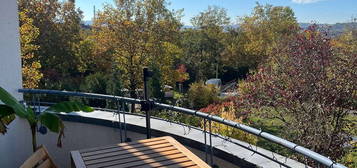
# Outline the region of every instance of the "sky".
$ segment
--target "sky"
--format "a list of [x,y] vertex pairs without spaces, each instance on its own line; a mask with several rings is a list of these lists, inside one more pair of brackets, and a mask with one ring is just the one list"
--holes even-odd
[[[208,6],[218,6],[226,9],[229,16],[233,22],[238,21],[238,18],[252,14],[253,9],[257,2],[263,5],[266,4],[270,4],[276,6],[288,6],[292,8],[298,21],[302,23],[311,23],[311,22],[332,24],[337,23],[348,22],[352,21],[352,17],[357,18],[357,0],[167,0],[172,4],[167,7],[174,10],[184,9],[184,16],[181,21],[186,25],[190,25],[190,19],[194,16],[207,9]],[[91,20],[93,16],[93,5],[98,10],[102,9],[104,3],[113,4],[114,0],[76,0],[76,6],[80,8],[84,13],[84,21]]]

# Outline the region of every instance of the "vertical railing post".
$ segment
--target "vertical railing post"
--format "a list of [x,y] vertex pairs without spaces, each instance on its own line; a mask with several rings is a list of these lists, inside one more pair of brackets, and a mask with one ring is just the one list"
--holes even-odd
[[40,97],[41,96],[37,95],[37,102],[38,110],[38,114],[42,113],[41,112],[41,108]]
[[123,142],[122,133],[121,119],[120,112],[120,104],[119,100],[116,100],[117,108],[118,121],[120,134],[120,142],[122,143]]
[[33,109],[35,113],[36,111],[36,102],[34,94],[31,94],[31,100],[32,98],[30,106],[31,105],[32,105],[32,109]]
[[[147,83],[150,76],[151,78],[151,72],[147,69],[149,68],[144,68],[143,71],[144,90],[144,100],[146,101],[145,105],[149,105],[148,92]],[[147,139],[150,139],[151,137],[151,131],[150,114],[150,110],[152,109],[148,108],[143,108],[145,109],[146,123],[146,129]]]
[[124,138],[125,142],[128,142],[127,133],[126,121],[125,112],[126,114],[125,108],[125,104],[123,100],[121,108],[122,110],[123,115],[124,129]]
[[210,118],[209,120],[209,134],[210,148],[210,163],[212,167],[213,165],[213,153],[212,138],[212,127],[211,122],[212,122]]
[[208,160],[208,149],[207,144],[206,129],[206,120],[204,117],[204,136],[205,150],[205,161],[207,164]]

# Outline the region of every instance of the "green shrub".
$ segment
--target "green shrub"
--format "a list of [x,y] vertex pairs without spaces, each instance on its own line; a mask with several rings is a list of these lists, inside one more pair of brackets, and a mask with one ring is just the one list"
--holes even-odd
[[[99,72],[90,75],[86,77],[84,83],[80,86],[80,90],[84,92],[114,95],[121,95],[121,83],[117,75],[110,74],[108,75]],[[90,98],[88,104],[94,107],[107,107],[108,103],[104,100],[92,100]]]
[[204,85],[204,83],[202,82],[198,82],[190,85],[190,89],[188,91],[188,99],[190,108],[196,109],[200,109],[218,101],[219,100],[218,95],[218,90],[215,86],[211,85]]

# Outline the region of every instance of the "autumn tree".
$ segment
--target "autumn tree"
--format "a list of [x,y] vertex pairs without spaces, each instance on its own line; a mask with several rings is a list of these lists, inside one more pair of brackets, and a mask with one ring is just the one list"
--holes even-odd
[[282,41],[287,40],[293,35],[298,32],[299,26],[295,17],[293,10],[289,7],[267,5],[263,6],[258,3],[250,16],[246,16],[240,19],[240,26],[243,32],[240,40],[244,40],[243,46],[244,54],[234,53],[231,56],[236,59],[235,63],[244,60],[249,60],[249,66],[255,68],[260,63],[265,60],[270,56],[271,56],[274,50]]
[[199,13],[198,15],[193,17],[191,20],[191,22],[194,27],[203,29],[208,28],[221,28],[228,25],[230,22],[230,18],[228,17],[226,9],[215,6],[209,6],[207,10],[204,11]]
[[350,133],[346,131],[349,126],[349,122],[347,118],[351,111],[357,109],[355,101],[356,99],[357,73],[356,69],[357,63],[356,53],[351,52],[341,49],[335,49],[332,45],[333,43],[326,32],[318,30],[317,26],[311,26],[306,31],[299,33],[290,41],[285,44],[275,53],[277,56],[270,59],[268,64],[260,67],[256,73],[248,78],[247,82],[240,89],[241,94],[237,99],[238,106],[251,112],[259,114],[262,118],[275,120],[279,121],[282,125],[285,137],[286,138],[324,155],[337,159],[343,155],[344,151],[344,145],[349,141]]
[[116,69],[120,72],[124,87],[128,88],[130,92],[130,96],[135,98],[137,97],[136,90],[141,87],[142,81],[142,68],[146,66],[158,68],[162,74],[163,84],[174,78],[171,77],[174,72],[173,62],[176,54],[178,54],[179,50],[175,43],[176,43],[178,32],[181,26],[179,19],[179,13],[173,12],[167,8],[167,3],[163,0],[119,0],[115,2],[115,6],[110,5],[106,5],[102,11],[98,12],[93,27],[93,33],[96,44],[94,53],[97,57],[103,60],[102,65],[108,69]]
[[77,58],[78,63],[76,67],[79,73],[83,74],[83,76],[87,76],[88,74],[92,74],[96,72],[102,72],[102,68],[101,70],[98,65],[101,60],[95,58],[94,50],[95,46],[95,43],[91,35],[89,35],[81,33],[81,38],[82,40],[78,43],[74,45],[75,54],[76,60]]
[[250,54],[246,52],[245,51],[244,46],[247,42],[242,29],[238,27],[233,27],[226,30],[223,42],[224,48],[224,49],[221,54],[221,60],[223,67],[223,73],[221,78],[223,82],[230,81],[234,80],[237,81],[237,79],[245,79],[249,70],[254,70],[255,68],[256,60],[252,58]]
[[78,61],[75,56],[75,45],[81,40],[79,34],[81,29],[80,24],[82,16],[80,10],[75,8],[74,3],[68,1],[66,2],[60,2],[57,0],[18,0],[19,10],[21,12],[26,10],[29,18],[33,19],[33,25],[39,29],[39,35],[33,44],[38,45],[39,49],[34,54],[39,56],[39,59],[42,65],[41,67],[41,71],[44,75],[41,81],[41,87],[61,89],[65,88],[68,89],[75,89],[79,86],[76,82],[78,73],[77,65]]
[[209,6],[208,9],[200,13],[196,16],[191,19],[191,22],[195,29],[188,29],[183,32],[182,35],[183,36],[182,45],[184,49],[184,54],[182,60],[194,74],[192,75],[195,80],[204,80],[208,78],[218,77],[219,68],[222,67],[221,54],[224,49],[222,42],[224,34],[224,29],[230,24],[230,20],[225,9],[214,6]]
[[19,12],[20,28],[19,27],[20,35],[21,52],[22,62],[23,85],[24,88],[34,88],[38,87],[39,82],[42,77],[42,73],[40,71],[41,65],[38,59],[38,57],[34,52],[38,50],[39,46],[35,44],[34,43],[36,39],[37,39],[39,35],[39,31],[38,28],[33,25],[33,20],[27,16],[27,11],[21,11],[23,12]]
[[189,80],[189,74],[187,73],[187,69],[185,65],[184,64],[180,64],[180,66],[179,64],[176,70],[176,82],[180,83],[179,84],[179,92],[181,92],[182,94],[183,90],[183,86],[182,86],[185,81]]
[[[340,81],[347,80],[351,80],[347,78],[352,78],[353,81],[357,76],[356,60],[357,54],[357,27],[355,26],[353,27],[347,27],[343,34],[333,40],[334,49],[338,51],[340,62],[344,64],[342,64],[339,71],[341,72],[338,77],[341,77]],[[348,167],[357,167],[357,154],[356,156],[357,150],[357,144],[355,141],[351,140],[348,144],[346,148],[346,153],[341,160],[344,165]],[[349,116],[347,121],[349,126],[346,130],[350,136],[357,136],[357,124],[356,115],[351,112]],[[348,98],[344,101],[352,102],[354,105],[354,107],[357,107],[357,91],[355,87],[356,83],[350,83],[354,85],[347,85],[343,87],[354,88],[354,94],[353,92],[354,97]],[[355,74],[351,76],[345,76],[348,74]]]

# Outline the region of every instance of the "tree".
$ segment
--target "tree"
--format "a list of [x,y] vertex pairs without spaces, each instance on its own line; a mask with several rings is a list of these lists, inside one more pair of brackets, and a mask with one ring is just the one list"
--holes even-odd
[[74,4],[68,1],[62,3],[57,0],[19,0],[19,12],[27,11],[27,16],[33,20],[33,25],[39,29],[39,37],[32,43],[39,46],[38,50],[34,51],[34,54],[37,55],[41,63],[41,71],[44,75],[40,83],[41,87],[47,88],[66,89],[76,89],[77,82],[75,77],[79,74],[77,68],[78,61],[75,56],[75,44],[78,44],[80,40],[80,23],[82,16],[80,10],[75,8]]
[[41,65],[37,57],[34,52],[38,50],[39,46],[33,43],[37,40],[39,33],[39,32],[38,28],[33,25],[33,20],[27,16],[27,11],[21,11],[23,12],[19,12],[20,26],[19,30],[20,34],[21,53],[22,61],[23,86],[25,88],[34,88],[38,87],[39,82],[43,75],[40,71]]
[[223,73],[221,77],[222,81],[224,82],[228,82],[233,80],[237,81],[237,79],[245,79],[247,74],[249,71],[249,69],[254,70],[256,62],[257,61],[250,56],[246,51],[245,53],[244,45],[247,43],[245,35],[244,37],[244,32],[241,28],[237,27],[237,28],[228,28],[223,39],[224,50],[222,51],[221,58],[222,56],[221,61],[223,65]]
[[223,67],[221,61],[221,54],[224,49],[222,42],[224,34],[223,30],[227,27],[230,22],[230,18],[228,17],[225,9],[214,6],[213,7],[209,6],[208,9],[202,12],[190,20],[195,29],[188,29],[183,32],[183,38],[182,45],[185,52],[181,62],[185,63],[191,69],[192,69],[194,73],[195,80],[204,80],[208,78],[217,77],[219,72],[219,67]]
[[150,97],[159,100],[157,101],[161,101],[163,100],[165,95],[164,90],[164,86],[162,85],[161,72],[158,67],[154,67],[150,68],[153,73],[152,78],[151,76],[148,82],[149,86],[149,93]]
[[84,36],[81,41],[77,44],[75,44],[75,56],[78,61],[77,67],[78,71],[79,72],[83,74],[83,76],[85,76],[92,73],[99,72],[103,72],[103,70],[101,68],[100,62],[101,60],[100,59],[96,60],[95,58],[94,51],[95,45],[94,40],[93,40],[91,35],[90,35],[84,34],[86,35],[81,35]]
[[[258,3],[250,16],[242,17],[240,26],[243,32],[243,38],[245,42],[243,45],[244,47],[245,56],[249,56],[248,60],[254,60],[249,66],[254,68],[258,66],[261,62],[266,60],[270,55],[271,57],[274,50],[281,42],[286,40],[288,41],[291,36],[298,32],[299,26],[295,17],[293,10],[289,7],[276,6],[268,5],[263,6]],[[238,59],[236,62],[240,61]]]
[[194,27],[204,29],[209,28],[213,28],[217,27],[221,28],[228,25],[230,22],[230,18],[228,17],[226,9],[217,7],[218,6],[209,6],[208,9],[202,12],[201,12],[196,16],[191,19],[191,22]]
[[173,62],[173,57],[178,51],[177,45],[175,45],[180,27],[179,15],[167,9],[167,3],[163,0],[132,0],[128,1],[120,0],[115,2],[115,7],[111,5],[106,5],[102,11],[98,13],[93,26],[93,32],[96,43],[95,51],[95,55],[105,60],[103,64],[107,67],[119,70],[122,75],[123,85],[129,89],[131,97],[137,98],[136,90],[142,85],[142,68],[146,66],[159,68],[163,75],[162,79],[166,80],[173,79],[168,77],[174,73]]
[[341,157],[344,152],[344,145],[349,141],[350,135],[346,130],[349,124],[347,118],[352,109],[356,111],[357,107],[354,101],[356,99],[357,73],[356,69],[357,61],[356,53],[346,52],[346,50],[338,50],[333,48],[331,40],[325,31],[318,31],[317,26],[311,26],[305,31],[297,34],[292,40],[288,42],[279,49],[276,54],[277,56],[270,59],[268,64],[260,67],[257,72],[249,77],[247,81],[240,90],[241,95],[237,99],[237,104],[248,111],[258,113],[262,118],[269,119],[280,120],[286,138],[303,145],[317,152],[328,156],[334,159]]
[[[341,59],[340,63],[344,63],[339,66],[340,67],[338,71],[342,72],[337,76],[342,77],[340,81],[347,80],[352,80],[349,78],[355,78],[357,75],[356,60],[357,54],[356,56],[357,50],[357,27],[348,27],[342,35],[333,40],[334,49],[338,51],[339,59]],[[357,167],[357,144],[355,141],[351,140],[347,146],[345,155],[341,158],[341,162],[348,167]],[[346,130],[353,137],[357,136],[357,128],[356,126],[357,122],[355,114],[350,114],[347,121],[349,125]],[[353,103],[356,108],[357,106],[357,91],[355,88],[354,93],[354,97],[350,98],[350,100],[346,100]],[[348,85],[344,87],[350,88],[355,86]],[[351,76],[347,75],[349,74],[354,74]]]
[[184,82],[188,80],[189,80],[189,74],[187,73],[187,69],[185,65],[184,64],[180,64],[176,70],[176,82],[179,82],[179,92],[182,93],[183,89],[182,87],[183,83]]
[[59,134],[58,139],[57,145],[60,147],[62,144],[62,137],[64,134],[64,125],[62,121],[55,113],[63,112],[67,113],[80,111],[87,112],[92,112],[93,110],[92,108],[79,103],[73,102],[64,102],[58,103],[54,105],[37,115],[34,110],[30,107],[26,107],[21,104],[12,96],[5,90],[0,86],[0,100],[6,105],[0,105],[0,133],[5,134],[7,131],[7,126],[15,119],[15,115],[27,120],[30,126],[32,135],[32,142],[33,152],[35,152],[37,148],[36,134],[38,125],[40,123],[45,126],[51,131]]
[[[120,96],[122,95],[122,88],[121,84],[120,75],[115,73],[109,73],[105,74],[101,72],[96,72],[85,77],[83,82],[80,87],[80,90],[84,92],[113,95]],[[107,100],[96,100],[92,99],[94,100],[89,100],[87,101],[90,106],[95,107],[101,107],[103,108],[108,107],[109,104]]]

